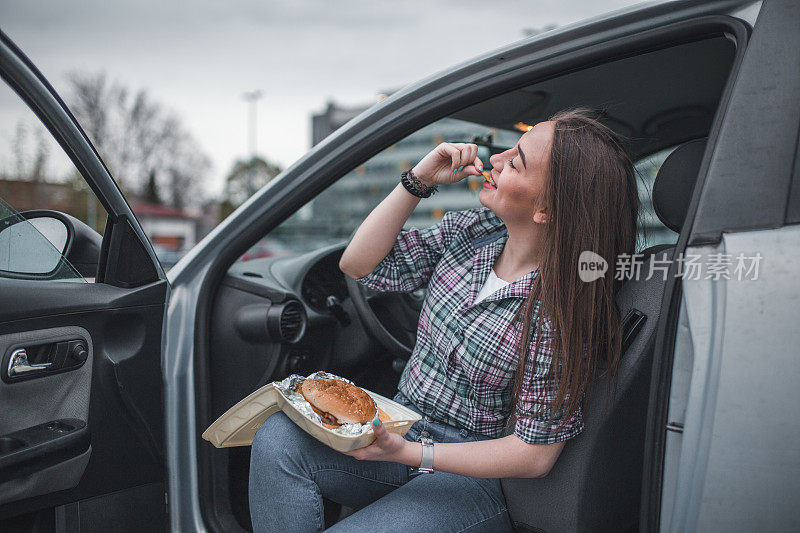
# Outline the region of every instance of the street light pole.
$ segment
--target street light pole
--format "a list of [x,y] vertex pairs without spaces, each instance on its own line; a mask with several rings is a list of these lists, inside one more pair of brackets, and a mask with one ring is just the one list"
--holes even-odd
[[248,147],[251,158],[255,157],[256,153],[257,125],[257,101],[263,96],[263,92],[259,90],[252,91],[243,93],[243,99],[247,102],[249,107],[248,122]]
[[256,191],[254,180],[254,169],[256,154],[257,116],[257,101],[261,98],[263,94],[261,90],[256,90],[243,93],[243,98],[248,104],[249,109],[248,120],[248,139],[250,158],[246,168],[246,180],[247,178],[246,188],[248,197],[252,196]]

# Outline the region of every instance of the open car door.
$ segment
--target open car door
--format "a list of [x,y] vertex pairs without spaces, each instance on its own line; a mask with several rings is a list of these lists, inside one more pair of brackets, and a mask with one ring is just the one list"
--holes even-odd
[[0,33],[1,110],[15,102],[66,157],[73,177],[84,185],[80,193],[108,216],[102,237],[87,225],[63,212],[16,207],[21,183],[3,175],[0,196],[10,196],[0,203],[0,403],[0,530],[90,531],[163,530],[168,526],[166,513],[161,355],[162,322],[170,285],[135,217],[91,143],[48,82],[5,34]]
[[[650,394],[640,527],[642,531],[796,531],[800,525],[800,458],[796,443],[800,435],[800,421],[796,414],[800,376],[798,315],[800,298],[795,268],[800,257],[800,97],[800,3],[786,0],[766,0],[761,4],[748,44],[722,103],[698,171],[692,201],[684,205],[686,220],[676,248],[686,266],[692,261],[705,266],[702,275],[687,271],[677,277],[678,263],[674,262],[661,311],[670,317],[659,324]],[[722,264],[721,277],[712,269]]]

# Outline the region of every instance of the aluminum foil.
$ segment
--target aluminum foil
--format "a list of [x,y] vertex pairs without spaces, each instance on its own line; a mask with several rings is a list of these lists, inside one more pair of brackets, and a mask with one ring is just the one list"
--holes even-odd
[[[352,381],[330,373],[322,371],[318,371],[306,377],[295,374],[293,374],[282,380],[273,382],[274,387],[301,413],[307,417],[321,424],[322,422],[321,417],[312,409],[310,405],[300,393],[296,392],[297,385],[306,379],[338,379],[353,384]],[[354,424],[344,423],[340,427],[330,430],[337,434],[348,436],[359,436],[368,432],[371,428],[371,424]]]

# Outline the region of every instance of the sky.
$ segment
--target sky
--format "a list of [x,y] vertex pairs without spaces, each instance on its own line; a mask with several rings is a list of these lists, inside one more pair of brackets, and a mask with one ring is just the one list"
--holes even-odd
[[328,100],[347,107],[373,103],[380,92],[398,88],[463,61],[526,37],[526,30],[573,23],[639,3],[631,0],[510,0],[499,2],[468,0],[407,0],[403,2],[339,0],[296,0],[279,2],[264,0],[171,2],[163,0],[112,1],[106,0],[71,1],[3,0],[0,4],[0,27],[31,59],[65,99],[68,72],[106,73],[109,79],[135,90],[144,89],[159,103],[176,113],[213,163],[205,189],[207,197],[220,195],[226,175],[236,160],[249,155],[246,92],[260,89],[264,94],[257,104],[257,153],[286,167],[309,150],[311,114],[324,110]]

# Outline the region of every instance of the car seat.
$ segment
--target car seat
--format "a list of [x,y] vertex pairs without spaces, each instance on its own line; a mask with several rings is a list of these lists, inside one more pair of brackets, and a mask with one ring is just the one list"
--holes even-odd
[[[510,517],[517,531],[553,532],[572,531],[617,531],[636,530],[639,518],[645,434],[653,350],[666,276],[659,270],[647,281],[649,266],[655,260],[672,259],[675,245],[663,244],[645,249],[641,276],[623,284],[615,299],[625,327],[622,358],[619,365],[616,392],[606,408],[606,379],[598,379],[584,408],[584,432],[566,443],[557,462],[546,477],[535,479],[503,478],[502,485]],[[659,169],[653,187],[654,211],[665,226],[680,233],[693,190],[706,144],[706,138],[686,142],[672,152]]]

